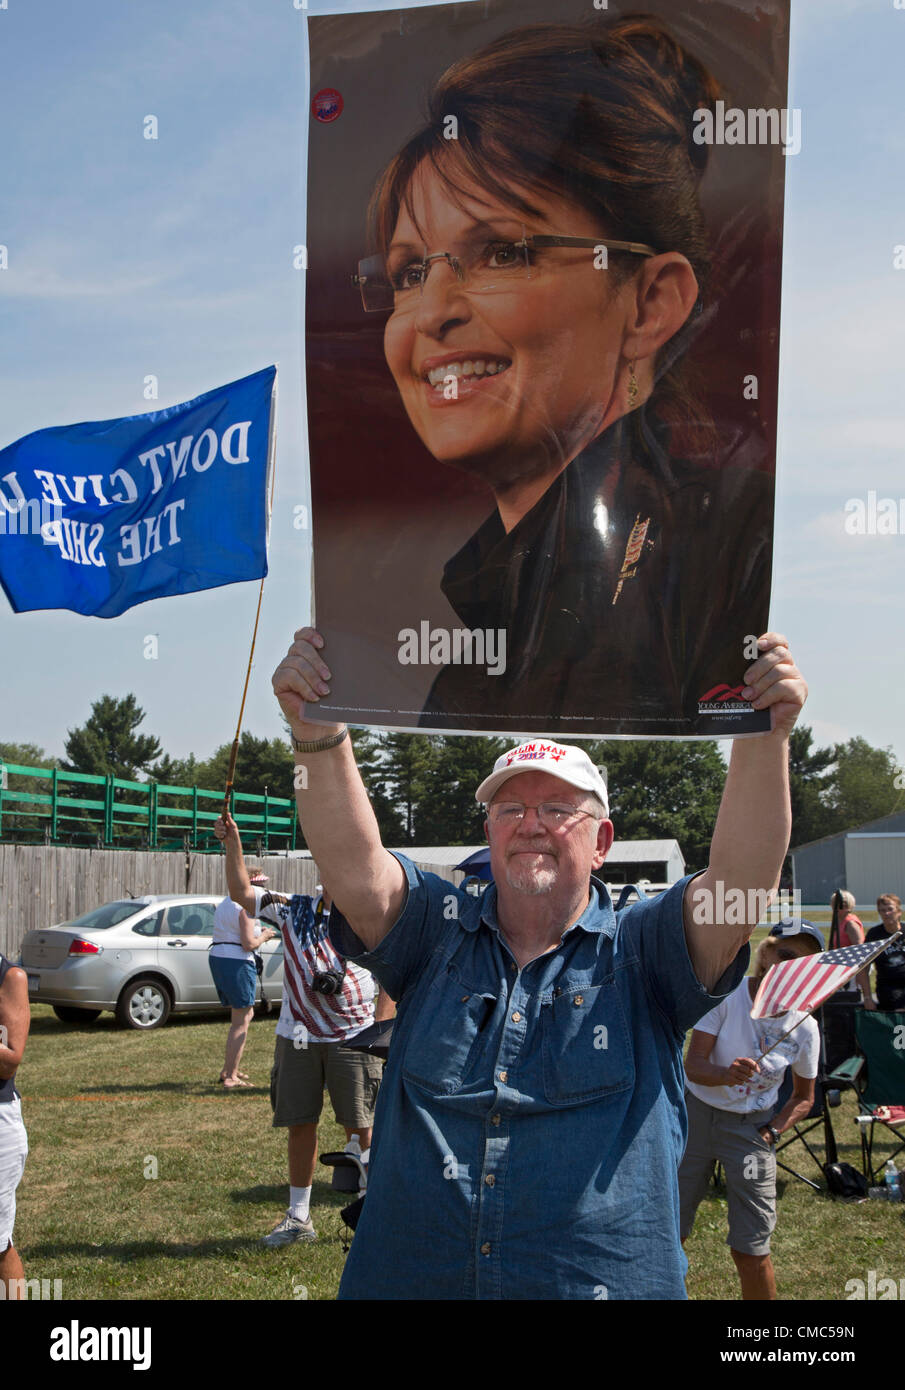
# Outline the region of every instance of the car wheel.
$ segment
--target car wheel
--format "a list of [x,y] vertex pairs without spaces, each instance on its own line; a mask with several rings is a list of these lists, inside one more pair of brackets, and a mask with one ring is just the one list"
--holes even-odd
[[90,1009],[73,1006],[53,1006],[54,1014],[62,1021],[68,1023],[90,1023],[96,1020],[102,1011],[97,1009]]
[[131,982],[120,994],[115,1013],[120,1025],[143,1031],[147,1031],[164,1025],[171,1011],[171,1000],[166,987],[158,980],[150,978],[140,978]]

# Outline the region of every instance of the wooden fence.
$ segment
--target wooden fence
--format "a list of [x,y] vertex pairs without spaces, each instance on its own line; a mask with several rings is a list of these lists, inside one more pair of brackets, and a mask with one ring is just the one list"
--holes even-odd
[[[226,893],[224,855],[172,853],[157,851],[99,850],[54,846],[0,844],[0,951],[15,961],[27,931],[70,920],[101,904],[132,895],[183,893]],[[311,892],[315,886],[316,867],[311,859],[265,856],[259,860],[275,888],[291,892]]]
[[[225,859],[222,854],[169,853],[161,851],[99,850],[57,846],[0,844],[0,951],[15,962],[27,931],[68,921],[108,901],[147,894],[196,893],[226,894]],[[291,893],[313,893],[317,869],[311,858],[248,855],[267,872],[272,888]],[[464,875],[445,866],[420,865],[459,883]]]

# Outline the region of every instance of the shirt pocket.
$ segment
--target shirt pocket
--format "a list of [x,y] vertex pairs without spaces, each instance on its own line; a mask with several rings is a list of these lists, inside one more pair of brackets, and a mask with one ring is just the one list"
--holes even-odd
[[635,1076],[634,1062],[624,1010],[616,978],[612,976],[598,985],[565,990],[541,1006],[543,1085],[545,1098],[552,1105],[574,1106],[633,1088]]
[[[406,1048],[402,1069],[404,1078],[426,1092],[439,1097],[454,1095],[475,1069],[491,1037],[490,1021],[497,1002],[497,994],[473,989],[461,979],[456,966],[448,964],[432,983],[421,1006]],[[491,1067],[488,1061],[487,1074],[489,1087]]]

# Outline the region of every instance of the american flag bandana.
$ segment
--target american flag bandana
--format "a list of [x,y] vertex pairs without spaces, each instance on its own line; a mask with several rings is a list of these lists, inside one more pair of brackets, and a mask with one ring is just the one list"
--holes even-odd
[[902,933],[897,933],[884,942],[871,942],[807,956],[773,965],[764,978],[757,992],[751,1012],[752,1019],[775,1017],[788,1011],[811,1012],[900,937]]

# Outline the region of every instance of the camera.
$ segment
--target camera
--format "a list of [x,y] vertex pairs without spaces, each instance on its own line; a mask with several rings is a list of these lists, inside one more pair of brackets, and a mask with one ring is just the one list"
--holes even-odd
[[326,995],[337,995],[342,992],[344,984],[344,972],[337,970],[330,969],[322,971],[314,971],[311,988],[316,992]]

